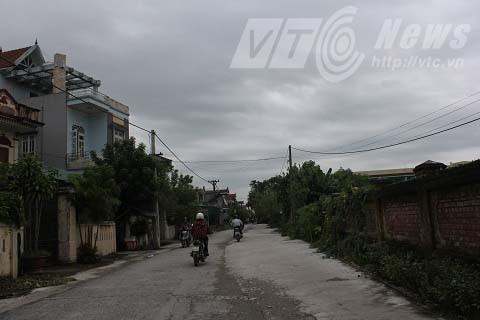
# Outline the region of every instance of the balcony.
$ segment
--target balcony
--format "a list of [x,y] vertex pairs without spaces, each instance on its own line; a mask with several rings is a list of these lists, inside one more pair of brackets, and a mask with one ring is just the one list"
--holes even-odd
[[66,166],[67,170],[82,170],[86,168],[94,165],[94,163],[91,158],[91,151],[88,151],[84,152],[70,153],[66,155]]
[[129,107],[122,103],[92,88],[86,88],[77,90],[69,91],[69,95],[67,97],[67,104],[72,107],[84,111],[91,113],[100,111],[109,112],[120,113],[127,117],[129,116]]

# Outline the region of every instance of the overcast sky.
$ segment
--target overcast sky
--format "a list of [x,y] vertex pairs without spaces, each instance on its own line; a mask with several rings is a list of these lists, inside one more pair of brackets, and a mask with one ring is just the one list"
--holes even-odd
[[[157,131],[182,159],[189,161],[200,160],[251,159],[285,155],[288,145],[314,150],[329,150],[377,134],[423,115],[480,90],[478,13],[480,6],[476,1],[390,1],[248,0],[156,1],[7,1],[1,1],[2,20],[0,43],[4,50],[32,45],[36,37],[45,55],[51,60],[55,52],[66,53],[68,64],[102,81],[101,91],[130,106],[132,122]],[[251,18],[327,18],[338,10],[351,5],[359,8],[352,25],[356,38],[356,48],[366,54],[365,61],[351,77],[338,83],[327,82],[317,70],[313,53],[303,69],[231,69],[230,65],[247,22]],[[359,170],[410,167],[429,159],[446,162],[478,159],[479,124],[475,123],[448,133],[399,147],[352,156],[336,158],[313,156],[324,169],[341,167]],[[389,50],[375,50],[374,45],[385,19],[402,18],[402,27],[418,23],[423,32],[428,24],[471,25],[465,46],[457,51],[445,45],[436,50],[425,50],[418,46],[407,50],[401,48],[397,40]],[[220,185],[246,198],[249,180],[267,178],[281,171],[283,159],[264,162],[232,164],[191,163],[192,167],[203,177],[221,179]],[[400,57],[420,56],[444,59],[456,58],[464,60],[464,68],[414,68],[392,71],[372,67],[370,62],[374,55]],[[369,146],[379,146],[414,136],[480,111],[478,103],[401,135],[380,141]],[[294,152],[294,161],[299,164],[313,155]],[[132,130],[139,141],[148,141],[145,133]],[[348,150],[375,140],[369,140],[340,150]],[[195,179],[196,186],[204,186],[205,182]]]

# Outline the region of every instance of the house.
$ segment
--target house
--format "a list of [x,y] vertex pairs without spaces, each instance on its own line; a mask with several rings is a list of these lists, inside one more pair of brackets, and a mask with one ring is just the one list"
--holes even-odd
[[[35,153],[35,145],[31,142],[35,140],[38,134],[38,129],[44,125],[39,120],[39,109],[31,108],[17,102],[15,98],[5,89],[0,89],[0,163],[5,164],[12,164],[21,156],[27,154]],[[14,277],[18,276],[20,256],[23,251],[23,230],[13,225],[0,223],[0,276],[6,275]]]
[[[129,107],[99,91],[100,81],[68,65],[66,54],[55,54],[53,63],[46,61],[39,45],[36,43],[28,47],[6,51],[0,50],[0,156],[2,162],[12,163],[24,153],[35,154],[46,166],[58,169],[62,177],[62,186],[46,212],[44,221],[40,233],[40,246],[51,253],[58,260],[64,262],[76,261],[76,251],[79,244],[80,232],[76,217],[76,211],[69,199],[69,195],[72,191],[65,177],[92,165],[90,158],[91,150],[99,154],[106,144],[129,138]],[[105,223],[92,227],[100,232],[97,244],[100,254],[107,254],[116,251],[116,239],[115,224]],[[8,226],[2,226],[11,241],[9,248],[15,248],[12,232],[17,232]]]
[[228,211],[229,205],[227,198],[230,193],[228,188],[224,189],[214,190],[206,190],[203,188],[198,191],[198,201],[200,210],[206,214],[210,224],[215,225],[223,225],[226,216]]
[[226,200],[228,205],[231,206],[231,205],[235,205],[237,202],[236,198],[236,194],[227,194],[225,197]]
[[35,142],[38,135],[38,130],[44,125],[39,120],[39,110],[34,108],[29,107],[23,104],[18,103],[8,90],[4,89],[0,89],[0,163],[7,163],[12,164],[22,155],[35,153],[36,149]]
[[35,152],[45,165],[62,170],[80,170],[91,165],[90,156],[92,151],[99,154],[106,144],[125,139],[129,137],[128,121],[129,117],[129,107],[122,103],[100,92],[101,82],[72,67],[67,65],[67,57],[63,54],[55,54],[53,62],[46,62],[38,43],[32,46],[24,48],[0,52],[0,88],[7,89],[14,98],[23,104],[39,110],[39,121],[45,124],[39,131],[38,135],[30,142],[34,146]]

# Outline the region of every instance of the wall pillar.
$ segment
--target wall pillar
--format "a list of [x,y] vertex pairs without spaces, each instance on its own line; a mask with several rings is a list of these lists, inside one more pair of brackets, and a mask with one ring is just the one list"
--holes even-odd
[[77,237],[76,214],[76,210],[68,197],[70,193],[67,192],[58,194],[58,209],[57,213],[58,225],[58,260],[66,263],[75,262],[77,258]]
[[420,214],[421,232],[420,236],[421,242],[421,247],[429,251],[434,250],[434,233],[432,219],[432,214],[430,206],[430,198],[429,191],[422,185],[420,185],[418,191],[418,196],[420,207]]

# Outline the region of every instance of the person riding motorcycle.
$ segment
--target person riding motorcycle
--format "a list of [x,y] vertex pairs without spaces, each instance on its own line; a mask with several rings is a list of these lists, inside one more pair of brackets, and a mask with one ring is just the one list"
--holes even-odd
[[244,225],[241,219],[236,215],[235,215],[233,220],[232,220],[231,224],[234,229],[237,228],[239,228],[241,234],[243,235],[243,231]]
[[179,237],[181,238],[181,235],[182,231],[187,231],[189,234],[190,241],[192,237],[191,233],[192,225],[187,217],[184,217],[184,221],[181,226],[180,229],[180,233]]
[[204,251],[206,256],[210,255],[209,254],[208,247],[208,240],[209,226],[207,222],[205,221],[203,213],[199,212],[196,216],[196,220],[193,225],[192,230],[192,234],[194,239],[197,240],[201,240],[204,245]]

